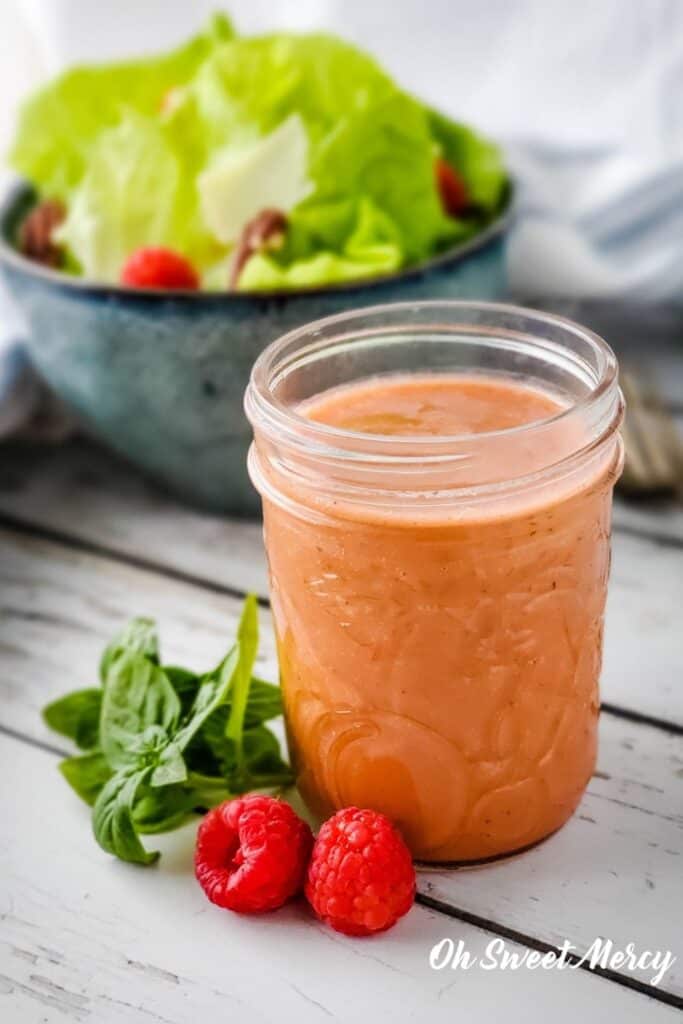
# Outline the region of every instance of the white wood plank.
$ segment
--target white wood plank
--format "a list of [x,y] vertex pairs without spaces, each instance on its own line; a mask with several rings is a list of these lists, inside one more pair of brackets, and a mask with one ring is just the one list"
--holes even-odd
[[435,971],[429,968],[429,949],[444,937],[462,938],[474,956],[483,956],[490,934],[417,907],[391,932],[367,941],[343,938],[313,920],[303,902],[263,918],[241,918],[208,905],[191,875],[192,826],[161,840],[162,859],[155,869],[141,869],[112,861],[96,847],[88,833],[87,813],[63,788],[50,755],[3,736],[0,740],[0,767],[6,779],[11,772],[14,784],[2,792],[3,842],[0,851],[0,914],[0,989],[4,1019],[16,1024],[34,1024],[38,1021],[94,1021],[105,1024],[139,1021],[191,1024],[203,1019],[296,1022],[379,1020],[452,1022],[455,1018],[499,1022],[501,1000],[505,1000],[507,1022],[527,1022],[531,1017],[574,1024],[578,1014],[593,1020],[596,1012],[626,1022],[674,1020],[675,1010],[615,984],[580,971]]
[[613,526],[615,533],[626,532],[642,533],[667,541],[675,541],[679,548],[683,541],[683,506],[679,503],[667,498],[646,501],[626,500],[616,495],[613,508]]
[[[645,935],[662,945],[681,935],[678,910],[682,867],[680,822],[683,758],[683,740],[652,728],[602,716],[601,776],[594,780],[579,814],[558,836],[516,861],[479,871],[425,877],[436,895],[484,917],[499,917],[512,927],[552,942],[566,938],[580,946],[598,934],[622,937],[629,920],[650,922]],[[3,646],[3,670],[0,681],[3,724],[40,740],[51,737],[38,717],[43,703],[71,687],[91,685],[99,653],[112,631],[127,615],[140,611],[159,617],[168,659],[208,668],[218,659],[235,628],[240,603],[235,598],[203,592],[194,587],[44,541],[0,534],[0,567],[5,621],[0,641]],[[263,614],[262,672],[275,679],[273,640],[267,613]],[[486,878],[499,878],[502,890],[487,886]],[[656,913],[662,914],[656,930],[652,924]],[[598,882],[605,897],[595,896]]]
[[268,585],[260,522],[232,520],[196,511],[180,503],[109,452],[86,442],[79,441],[57,447],[12,445],[0,450],[0,511],[17,516],[24,521],[51,528],[126,555],[145,558],[204,579],[265,595]]
[[[27,735],[44,739],[49,735],[38,715],[45,702],[69,689],[95,685],[100,652],[113,635],[133,616],[146,615],[158,620],[163,660],[204,671],[216,665],[234,639],[242,603],[238,598],[208,592],[193,586],[49,542],[0,530],[0,651],[4,671],[0,674],[0,691],[3,695],[2,722]],[[261,611],[262,634],[257,665],[264,678],[277,680],[274,639],[268,610]]]
[[683,551],[660,547],[655,543],[633,536],[613,534],[611,575],[608,594],[601,693],[604,701],[638,711],[679,725],[683,724]]

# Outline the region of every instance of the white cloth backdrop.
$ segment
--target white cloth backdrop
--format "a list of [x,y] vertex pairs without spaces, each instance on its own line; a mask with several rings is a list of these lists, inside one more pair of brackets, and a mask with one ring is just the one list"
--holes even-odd
[[[231,0],[0,0],[0,143],[4,149],[11,134],[16,101],[29,87],[70,62],[103,59],[170,46],[191,32],[216,7],[226,8],[245,33],[276,28],[333,30],[375,52],[404,85],[451,114],[467,120],[501,140],[520,183],[520,216],[509,248],[509,277],[514,293],[583,296],[626,294],[635,299],[683,301],[683,0]],[[0,429],[2,433],[2,370],[0,366]],[[4,302],[5,322],[11,316]]]

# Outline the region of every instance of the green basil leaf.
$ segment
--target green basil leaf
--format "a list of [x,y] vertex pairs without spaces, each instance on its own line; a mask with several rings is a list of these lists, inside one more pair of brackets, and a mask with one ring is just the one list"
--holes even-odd
[[242,735],[244,728],[244,722],[253,668],[258,647],[258,607],[255,595],[251,594],[246,598],[238,629],[239,660],[235,673],[231,695],[232,704],[226,728],[226,736],[235,743],[236,749],[238,770],[245,770]]
[[205,811],[234,795],[230,789],[225,778],[214,776],[207,776],[200,773],[191,771],[188,775],[187,786],[191,788],[195,809]]
[[[206,775],[226,775],[232,772],[235,766],[235,744],[227,739],[225,734],[232,704],[229,694],[227,700],[210,715],[184,751],[185,759],[190,770],[197,771]],[[282,713],[282,702],[280,688],[253,676],[251,683],[244,721],[245,730],[254,728],[273,718],[279,717]]]
[[142,786],[136,799],[133,810],[133,818],[136,830],[144,834],[154,834],[173,830],[179,827],[193,815],[197,802],[194,792],[191,788],[178,784],[156,789]]
[[[244,721],[246,727],[252,727],[281,715],[283,711],[280,687],[254,676],[251,681]],[[181,701],[182,715],[187,715],[200,687],[203,678],[192,671],[176,666],[163,666],[163,670]],[[224,727],[225,727],[231,702],[229,698],[219,711],[224,717]]]
[[183,716],[187,715],[196,696],[201,683],[202,677],[191,671],[178,666],[163,666],[163,670],[169,680],[181,702],[181,712]]
[[181,751],[184,751],[216,709],[222,705],[227,699],[239,661],[239,645],[234,645],[216,670],[203,678],[185,721],[177,733],[175,738]]
[[249,690],[244,722],[246,728],[250,728],[277,717],[283,713],[282,696],[280,687],[253,676]]
[[214,720],[215,714],[210,717],[202,728],[193,738],[183,752],[184,758],[189,772],[197,772],[203,775],[214,777],[223,775],[220,758],[216,756],[211,746],[207,741],[206,735],[209,725]]
[[131,620],[117,636],[112,640],[103,653],[100,663],[100,680],[106,687],[109,672],[113,664],[122,654],[131,653],[144,655],[152,661],[158,663],[159,659],[159,652],[157,630],[154,620],[147,618],[140,617]]
[[198,812],[202,813],[232,796],[224,779],[204,776],[196,773],[190,773],[186,782],[153,789],[144,783],[140,788],[133,810],[133,818],[137,831],[144,834],[153,834],[169,831],[181,826]]
[[[100,741],[103,752],[113,769],[128,765],[140,755],[137,743],[150,726],[160,727],[167,736],[172,734],[177,726],[180,715],[180,701],[162,669],[144,655],[130,651],[119,654],[111,663],[108,670],[100,718]],[[157,736],[157,748],[161,745]]]
[[156,788],[182,782],[187,778],[187,768],[181,750],[176,742],[170,741],[165,745],[153,770],[150,780],[151,786]]
[[[170,738],[169,733],[162,725],[151,724],[147,726],[139,733],[132,737],[125,753],[125,760],[122,766],[131,770],[136,769],[149,768],[153,770],[168,758],[169,762],[177,759],[178,748],[174,740]],[[179,769],[173,769],[174,775],[178,774]],[[183,773],[182,778],[186,777]]]
[[190,772],[185,782],[154,788],[144,783],[140,786],[133,810],[133,819],[138,832],[149,835],[178,828],[197,813],[204,813],[232,796],[224,779]]
[[[218,708],[205,722],[203,727],[186,751],[186,759],[190,770],[196,770],[211,775],[221,775],[226,776],[235,768],[235,743],[227,738],[225,733],[231,705],[229,703]],[[225,762],[229,755],[229,762]]]
[[86,748],[89,753],[62,761],[61,772],[80,797],[93,806],[93,831],[102,848],[124,860],[148,865],[159,855],[145,850],[139,835],[178,828],[194,811],[205,810],[246,789],[289,785],[293,774],[280,755],[279,743],[264,723],[282,712],[280,688],[252,676],[258,641],[258,614],[256,598],[249,596],[245,602],[238,632],[238,641],[215,670],[203,676],[176,666],[160,667],[156,630],[152,620],[134,619],[108,647],[101,662],[102,690],[80,690],[52,703],[44,711],[46,723]]
[[119,771],[108,781],[98,796],[93,809],[93,832],[98,843],[104,850],[125,861],[147,865],[153,863],[159,856],[158,852],[149,852],[143,847],[136,830],[132,812],[137,792],[149,774],[150,768],[134,771]]
[[[224,776],[232,793],[244,792],[251,788],[288,785],[293,777],[291,769],[282,758],[278,739],[267,726],[261,725],[243,730],[243,765],[238,765],[237,744],[221,731],[221,721],[215,714],[205,724],[201,737],[209,750],[212,761],[204,760],[209,764],[211,773]],[[192,770],[201,763],[192,750],[187,756],[188,767]]]
[[287,779],[291,779],[291,770],[282,757],[278,739],[267,726],[261,725],[251,729],[244,729],[243,740],[244,756],[249,776],[253,779],[259,776],[273,776],[279,779],[285,772]]
[[101,689],[90,688],[72,692],[47,705],[42,711],[43,719],[50,728],[75,742],[80,749],[87,750],[95,748],[98,744],[99,723],[102,695]]
[[66,780],[79,797],[91,806],[95,803],[98,795],[111,776],[111,769],[101,752],[95,751],[85,754],[65,759],[59,763],[59,769]]
[[[185,750],[185,758],[189,768],[208,775],[226,774],[234,770],[235,744],[226,740],[227,723],[232,706],[230,695],[208,718]],[[252,677],[244,719],[244,729],[251,729],[281,715],[283,710],[280,687],[264,681],[257,677]]]

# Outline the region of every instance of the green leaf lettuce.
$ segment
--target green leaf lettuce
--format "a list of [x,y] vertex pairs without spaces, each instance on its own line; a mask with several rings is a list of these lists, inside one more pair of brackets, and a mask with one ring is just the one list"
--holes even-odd
[[[67,250],[69,264],[94,280],[117,281],[126,258],[142,245],[168,246],[185,254],[202,275],[205,288],[226,289],[234,243],[256,211],[275,206],[288,216],[286,239],[282,248],[254,253],[241,271],[237,287],[248,290],[308,287],[381,275],[424,260],[450,244],[472,236],[497,214],[504,198],[507,178],[497,148],[465,126],[451,121],[402,90],[372,57],[333,36],[280,34],[238,38],[225,18],[216,16],[205,32],[169,55],[115,65],[74,69],[45,87],[25,105],[10,161],[45,195],[63,199],[68,216],[54,236]],[[435,179],[434,160],[441,155],[462,177],[471,206],[459,219],[445,215]]]
[[107,65],[79,67],[67,71],[32,95],[22,108],[17,135],[9,157],[13,166],[47,195],[69,200],[73,189],[87,172],[92,148],[102,131],[121,123],[122,107],[146,116],[158,116],[170,91],[183,86],[190,80],[213,49],[232,37],[233,30],[228,18],[216,14],[205,31],[169,54]]

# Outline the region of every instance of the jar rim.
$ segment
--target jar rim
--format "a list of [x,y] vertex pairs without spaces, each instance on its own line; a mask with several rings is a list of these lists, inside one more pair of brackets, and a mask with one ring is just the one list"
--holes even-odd
[[[286,440],[296,448],[302,443],[307,450],[315,449],[319,455],[365,460],[376,456],[401,462],[446,457],[449,450],[472,441],[483,444],[502,438],[520,438],[534,431],[559,425],[570,416],[586,414],[617,386],[618,362],[611,347],[595,332],[563,316],[512,304],[465,300],[420,300],[363,307],[318,319],[287,332],[264,349],[253,365],[245,398],[245,411],[253,426],[257,420],[259,430]],[[344,329],[372,318],[378,319],[378,326],[363,330],[362,336],[396,333],[401,313],[406,315],[405,329],[412,333],[439,326],[474,334],[493,329],[510,343],[514,334],[541,347],[553,348],[552,343],[543,341],[542,328],[547,324],[588,344],[597,357],[598,373],[594,386],[583,396],[549,416],[510,427],[471,433],[430,435],[418,434],[376,434],[351,430],[310,419],[285,403],[273,391],[282,373],[278,363],[289,348],[307,340],[320,342],[313,350],[354,335],[343,333]],[[527,331],[511,332],[487,321],[503,316],[519,317],[538,328],[538,334]],[[444,313],[443,323],[411,323],[409,317],[421,313]],[[479,323],[458,322],[458,313],[481,314],[483,318]],[[382,317],[392,321],[382,326]]]

